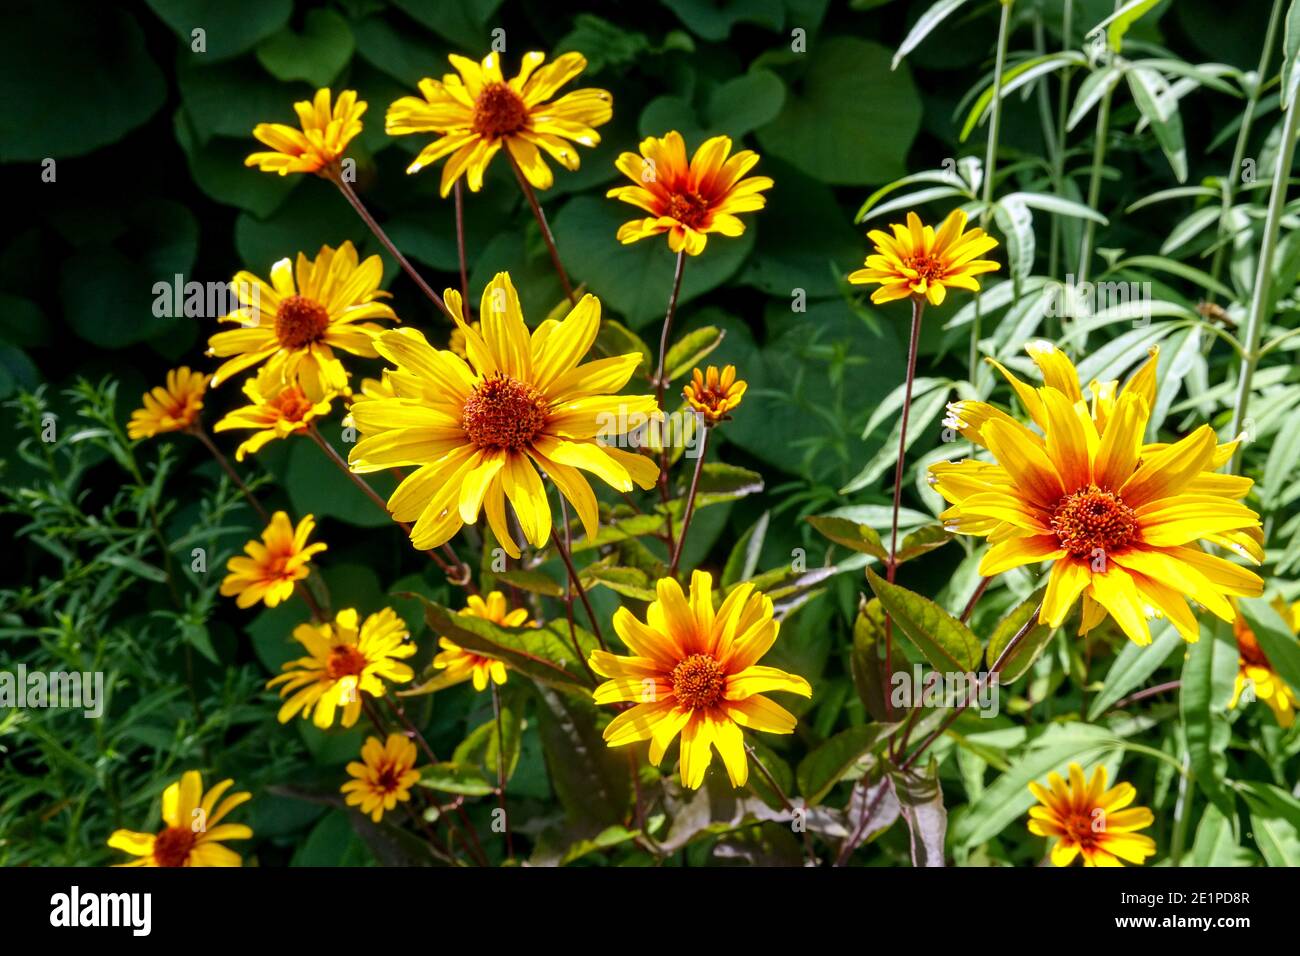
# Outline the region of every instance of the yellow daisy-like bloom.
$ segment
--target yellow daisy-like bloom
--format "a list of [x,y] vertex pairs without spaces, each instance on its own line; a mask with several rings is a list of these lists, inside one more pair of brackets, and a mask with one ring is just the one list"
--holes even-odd
[[600,301],[586,294],[562,321],[544,320],[530,336],[509,274],[499,273],[484,290],[481,304],[482,332],[470,328],[463,319],[460,293],[448,288],[444,300],[466,339],[468,360],[431,346],[420,332],[406,328],[378,335],[375,348],[398,368],[389,375],[399,398],[355,401],[350,411],[363,438],[349,453],[354,472],[369,472],[417,465],[387,501],[394,519],[414,522],[410,541],[420,551],[442,545],[485,510],[493,532],[510,556],[520,556],[507,524],[505,502],[508,497],[527,539],[539,548],[547,544],[552,528],[551,508],[538,470],[543,471],[574,506],[588,535],[595,535],[600,520],[596,499],[581,468],[623,492],[654,487],[659,467],[647,457],[600,444],[597,437],[610,441],[660,414],[654,397],[617,395],[642,360],[636,353],[579,364],[594,342],[600,325]]
[[273,264],[270,284],[243,270],[230,283],[241,306],[219,320],[244,326],[212,335],[207,355],[228,358],[212,378],[215,386],[248,367],[264,362],[272,374],[285,381],[296,381],[314,401],[330,391],[341,392],[347,388],[347,372],[334,353],[335,348],[360,356],[375,357],[373,338],[381,327],[365,320],[399,321],[390,306],[379,300],[390,295],[379,288],[384,267],[376,254],[361,262],[350,240],[336,250],[324,245],[313,261],[300,252],[294,265],[287,257]]
[[[443,649],[433,660],[433,666],[444,672],[436,681],[429,685],[427,689],[439,689],[471,679],[475,690],[480,692],[486,689],[490,680],[499,685],[507,682],[507,668],[503,661],[464,649],[445,637],[439,637],[439,646]],[[533,625],[526,608],[509,609],[504,594],[494,590],[484,599],[477,595],[470,595],[466,608],[458,613],[462,616],[477,617],[505,627],[520,627]]]
[[[1234,625],[1234,634],[1239,650],[1239,669],[1229,707],[1236,708],[1249,687],[1250,695],[1246,698],[1262,701],[1272,710],[1279,725],[1284,728],[1292,727],[1300,701],[1292,688],[1274,669],[1242,615],[1238,615]],[[1293,634],[1300,634],[1300,601],[1288,607],[1280,598],[1273,605],[1287,622]]]
[[415,654],[416,648],[402,619],[389,607],[361,620],[355,609],[339,610],[334,622],[298,625],[292,636],[308,651],[307,655],[282,665],[285,672],[267,682],[267,688],[281,684],[280,695],[287,698],[278,712],[278,720],[285,724],[300,712],[304,718],[312,717],[314,725],[324,730],[332,725],[337,711],[342,710],[341,725],[347,729],[355,724],[362,710],[361,693],[381,698],[386,692],[385,680],[403,684],[413,678],[413,670],[403,660]]
[[128,437],[133,440],[154,437],[159,434],[185,430],[191,427],[198,418],[206,389],[211,377],[182,366],[167,373],[165,386],[154,387],[142,397],[143,407],[134,411],[127,426]]
[[657,600],[649,604],[644,624],[624,607],[615,612],[614,627],[634,656],[620,656],[594,649],[589,664],[596,673],[609,679],[593,692],[596,704],[626,702],[636,704],[617,715],[604,730],[604,739],[611,748],[650,739],[650,762],[658,765],[671,741],[681,733],[680,768],[683,785],[696,790],[702,785],[716,747],[734,787],[745,786],[749,773],[742,728],[781,734],[793,733],[797,718],[763,693],[782,690],[811,698],[811,687],[804,678],[757,663],[775,642],[779,629],[770,599],[745,582],[732,590],[715,612],[712,597],[712,577],[706,572],[694,571],[688,599],[675,579],[665,578],[657,582]]
[[711,137],[698,147],[688,164],[683,137],[673,130],[661,138],[649,137],[640,143],[640,154],[625,152],[616,160],[616,167],[637,185],[611,188],[606,194],[651,213],[649,217],[624,223],[616,237],[625,244],[667,232],[670,251],[698,255],[705,249],[709,232],[731,237],[740,236],[746,227],[736,214],[762,210],[767,200],[761,193],[773,186],[773,180],[765,176],[744,177],[760,158],[755,152],[745,149],[728,158],[733,144],[728,136]]
[[312,421],[329,413],[333,393],[327,393],[316,402],[308,397],[297,383],[286,383],[270,370],[264,368],[256,377],[245,382],[243,389],[251,404],[229,413],[213,427],[214,432],[236,429],[255,429],[256,433],[240,444],[236,451],[236,461],[243,461],[248,454],[255,453],[270,441],[306,431]]
[[118,865],[128,867],[241,867],[243,861],[238,854],[222,845],[223,841],[249,839],[254,835],[248,825],[220,823],[231,811],[252,797],[249,792],[237,792],[221,798],[234,782],[230,779],[223,780],[204,793],[200,771],[186,771],[180,781],[168,785],[162,797],[162,816],[166,827],[156,834],[118,829],[107,840],[109,847],[127,852],[138,859]]
[[345,803],[350,806],[357,806],[375,822],[380,822],[384,813],[394,809],[398,802],[409,801],[411,788],[420,780],[420,773],[413,769],[417,759],[417,750],[414,744],[402,734],[390,733],[385,744],[376,737],[368,737],[361,751],[361,761],[349,762],[346,769],[352,779],[343,784],[339,791],[345,794]]
[[1201,550],[1200,541],[1226,546],[1258,562],[1262,557],[1259,516],[1240,502],[1252,485],[1251,479],[1215,473],[1230,458],[1236,442],[1220,446],[1208,424],[1172,445],[1143,443],[1154,398],[1155,355],[1121,390],[1093,383],[1094,403],[1084,401],[1073,366],[1058,349],[1036,342],[1029,350],[1044,371],[1046,386],[1035,389],[1006,373],[1043,436],[989,405],[968,401],[950,408],[950,421],[968,438],[990,451],[995,461],[967,460],[930,466],[930,482],[952,506],[940,515],[951,532],[989,537],[991,546],[980,563],[980,573],[989,577],[1026,564],[1053,562],[1039,620],[1056,628],[1078,599],[1083,598],[1080,633],[1085,633],[1110,615],[1136,644],[1150,643],[1149,618],[1166,616],[1188,642],[1198,640],[1199,626],[1184,597],[1190,597],[1227,622],[1236,616],[1228,596],[1258,596],[1264,584],[1252,571]]
[[720,372],[716,366],[709,366],[703,375],[698,367],[692,370],[692,381],[683,388],[683,396],[691,407],[701,414],[708,425],[712,426],[730,418],[730,413],[738,407],[747,389],[747,383],[743,380],[736,380],[736,368],[730,364]]
[[1070,763],[1068,785],[1056,772],[1048,775],[1049,789],[1033,781],[1027,785],[1041,805],[1030,808],[1028,828],[1032,834],[1057,839],[1051,850],[1051,862],[1058,867],[1068,866],[1080,854],[1085,867],[1120,867],[1125,862],[1141,865],[1157,851],[1154,839],[1136,832],[1151,825],[1154,819],[1152,812],[1146,807],[1129,807],[1137,795],[1132,784],[1120,783],[1107,791],[1107,775],[1104,767],[1098,766],[1086,784],[1082,768],[1076,763]]
[[871,294],[872,302],[878,304],[913,296],[926,298],[933,306],[942,305],[949,287],[978,293],[980,287],[974,276],[1000,269],[998,262],[976,258],[998,246],[997,241],[977,228],[965,232],[966,214],[958,209],[952,211],[936,233],[932,226],[924,226],[916,213],[907,213],[907,226],[891,224],[892,236],[880,230],[872,230],[867,234],[875,246],[875,253],[867,257],[864,268],[849,274],[849,282],[856,284],[878,283],[881,287]]
[[401,97],[388,108],[385,130],[392,135],[432,132],[442,136],[424,148],[406,170],[412,174],[444,157],[449,157],[443,169],[439,193],[445,198],[460,175],[465,175],[471,191],[478,192],[491,159],[504,146],[528,182],[538,189],[550,188],[554,177],[542,154],[546,153],[570,171],[579,169],[579,155],[571,142],[594,148],[601,140],[596,128],[612,118],[612,97],[606,90],[577,89],[552,102],[550,97],[585,69],[588,61],[578,52],[565,53],[544,67],[545,53],[526,52],[518,76],[505,80],[497,52],[477,63],[461,55],[448,56],[456,74],[445,74],[441,82],[427,77],[418,83],[422,97]]
[[284,176],[290,173],[316,173],[337,163],[344,153],[350,141],[362,131],[361,117],[367,109],[367,103],[358,100],[356,91],[345,89],[331,107],[331,89],[323,88],[317,91],[313,100],[296,102],[293,107],[299,118],[301,130],[282,124],[262,123],[254,127],[253,136],[273,151],[252,153],[245,160],[245,165]]
[[224,596],[235,596],[238,608],[248,608],[260,601],[268,608],[274,607],[291,596],[297,582],[311,574],[309,565],[314,555],[327,549],[326,543],[306,544],[316,524],[311,514],[304,517],[295,529],[284,511],[276,511],[261,536],[261,541],[251,540],[245,544],[245,554],[232,557],[227,564],[228,574],[222,582],[219,593]]

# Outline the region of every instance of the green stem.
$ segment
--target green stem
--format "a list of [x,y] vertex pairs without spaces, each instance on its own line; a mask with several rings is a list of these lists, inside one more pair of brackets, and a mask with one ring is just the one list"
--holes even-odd
[[710,431],[708,424],[700,424],[700,435],[699,453],[697,457],[684,512],[682,525],[672,556],[668,577],[674,576],[677,572],[689,527],[694,513],[699,483],[707,450]]

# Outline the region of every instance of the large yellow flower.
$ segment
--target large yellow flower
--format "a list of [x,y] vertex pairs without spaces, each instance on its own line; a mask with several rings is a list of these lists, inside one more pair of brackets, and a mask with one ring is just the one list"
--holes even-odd
[[588,294],[560,321],[544,320],[530,336],[509,274],[499,273],[484,290],[481,302],[482,333],[464,323],[459,292],[448,288],[444,299],[466,339],[469,361],[431,346],[420,332],[409,329],[389,331],[376,338],[378,352],[398,367],[388,376],[399,398],[356,400],[350,410],[362,438],[350,452],[350,462],[357,473],[416,466],[388,499],[388,508],[397,521],[413,521],[411,543],[421,551],[442,545],[485,510],[494,534],[510,555],[520,555],[506,520],[505,502],[508,497],[526,538],[539,548],[548,542],[552,526],[551,508],[538,470],[543,471],[574,506],[588,535],[595,535],[600,520],[596,499],[581,468],[621,491],[654,487],[659,467],[647,457],[600,444],[596,438],[611,439],[637,427],[659,412],[653,396],[616,396],[642,360],[636,353],[579,364],[594,342],[600,323],[600,301]]
[[[438,642],[442,650],[433,660],[432,665],[443,672],[436,680],[426,686],[425,690],[436,690],[471,679],[475,690],[481,692],[488,687],[489,680],[499,685],[506,683],[508,670],[504,661],[464,649],[445,637],[440,637]],[[476,617],[507,627],[522,627],[532,623],[527,608],[509,609],[504,594],[494,590],[484,599],[478,595],[471,595],[460,615]]]
[[237,607],[247,608],[261,600],[267,608],[274,607],[291,596],[297,583],[310,575],[310,561],[314,555],[327,549],[326,543],[306,544],[315,526],[314,517],[309,514],[302,519],[295,529],[284,511],[276,511],[261,536],[262,541],[250,540],[245,544],[245,554],[232,557],[227,564],[228,575],[221,582],[220,593],[224,596],[236,596]]
[[127,428],[129,439],[153,438],[158,434],[186,430],[196,421],[203,406],[203,397],[211,377],[182,366],[167,373],[165,386],[154,387],[142,397],[143,407],[132,412]]
[[1146,807],[1128,807],[1136,797],[1136,789],[1130,783],[1120,783],[1107,791],[1107,770],[1099,765],[1086,783],[1082,769],[1076,762],[1068,766],[1069,784],[1056,773],[1048,774],[1049,789],[1035,782],[1028,783],[1029,789],[1042,806],[1031,807],[1028,828],[1032,834],[1057,839],[1051,850],[1051,862],[1058,867],[1068,866],[1080,854],[1085,867],[1120,867],[1123,861],[1140,865],[1157,850],[1155,842],[1148,836],[1134,832],[1152,825],[1153,813]]
[[218,432],[235,429],[254,429],[255,433],[239,445],[236,451],[236,461],[242,461],[249,453],[255,453],[270,441],[306,431],[313,420],[329,413],[333,392],[328,392],[318,400],[310,399],[298,384],[282,380],[271,370],[265,366],[257,376],[246,381],[242,389],[250,401],[249,405],[232,411],[214,425],[213,431]]
[[457,73],[444,75],[441,82],[427,77],[418,84],[422,97],[402,97],[389,106],[385,130],[392,135],[432,132],[442,136],[424,148],[406,170],[412,174],[444,157],[449,157],[443,169],[440,192],[445,197],[463,173],[472,192],[480,191],[487,166],[503,145],[530,184],[540,189],[550,188],[554,177],[542,154],[546,153],[570,171],[579,168],[579,155],[571,142],[594,148],[601,140],[594,128],[611,120],[612,96],[602,89],[578,89],[551,103],[551,97],[585,68],[588,61],[578,52],[565,53],[544,67],[545,53],[526,52],[518,76],[505,80],[498,53],[493,52],[478,63],[459,55],[448,56]]
[[340,610],[333,623],[300,624],[292,635],[308,651],[307,656],[283,664],[284,673],[268,681],[267,688],[281,684],[280,695],[287,698],[278,712],[278,720],[285,724],[300,712],[304,718],[311,717],[318,728],[326,729],[333,723],[336,711],[342,710],[342,727],[351,727],[356,723],[362,707],[361,693],[381,698],[386,692],[385,680],[403,684],[413,678],[413,670],[403,660],[415,654],[416,649],[402,620],[392,609],[386,608],[361,621],[355,609]]
[[705,249],[709,232],[731,237],[740,236],[746,227],[736,214],[762,209],[767,199],[760,193],[773,186],[773,180],[767,176],[744,177],[760,158],[754,151],[742,150],[729,158],[732,142],[728,136],[716,136],[702,143],[688,163],[683,138],[674,130],[661,138],[649,137],[640,143],[640,154],[625,152],[616,160],[616,167],[638,185],[611,188],[606,195],[650,212],[650,217],[624,223],[616,237],[624,244],[667,232],[670,251],[697,255]]
[[867,257],[864,268],[849,274],[849,282],[856,284],[878,283],[880,287],[871,296],[872,303],[879,304],[912,296],[924,297],[935,307],[943,303],[948,287],[978,292],[980,287],[974,276],[1000,269],[998,262],[976,258],[997,246],[997,241],[977,228],[965,232],[966,216],[959,208],[951,212],[937,232],[931,226],[923,226],[917,214],[908,212],[907,225],[891,224],[892,236],[880,230],[871,230],[868,235],[875,245],[875,253]]
[[675,579],[665,578],[657,582],[657,600],[649,604],[644,624],[624,607],[615,612],[614,627],[634,656],[620,656],[594,649],[589,664],[596,673],[609,679],[594,690],[597,704],[625,702],[635,704],[615,717],[604,730],[604,739],[611,748],[650,739],[649,759],[657,766],[672,740],[681,733],[680,768],[683,784],[691,789],[701,787],[716,746],[733,786],[744,786],[749,773],[742,728],[781,734],[793,733],[797,718],[763,694],[780,690],[811,697],[811,686],[801,677],[757,663],[775,642],[779,629],[771,600],[747,583],[736,586],[715,611],[712,598],[712,578],[707,572],[694,571],[688,599]]
[[420,773],[413,769],[417,759],[416,746],[402,734],[390,733],[385,744],[376,737],[368,737],[361,751],[361,761],[348,762],[346,769],[352,779],[343,784],[339,791],[345,794],[345,803],[350,806],[356,806],[376,823],[380,822],[384,813],[395,808],[398,802],[409,801],[411,788],[420,780]]
[[347,385],[347,372],[332,350],[339,349],[359,356],[374,357],[373,337],[381,328],[365,319],[398,320],[391,307],[379,300],[390,295],[379,289],[383,268],[377,254],[361,262],[350,240],[336,249],[324,245],[313,261],[300,252],[294,265],[287,257],[272,265],[270,285],[247,271],[238,272],[231,284],[241,306],[219,320],[244,326],[212,335],[207,355],[227,358],[212,378],[214,387],[244,369],[265,362],[274,375],[286,381],[296,381],[314,401],[330,391],[343,391]]
[[1016,392],[1043,434],[1030,430],[1007,414],[983,403],[964,402],[950,410],[950,423],[991,453],[995,461],[967,460],[930,466],[931,483],[952,506],[940,516],[953,532],[988,537],[991,546],[980,563],[980,574],[993,575],[1030,563],[1053,562],[1039,620],[1058,627],[1077,599],[1084,597],[1080,633],[1085,633],[1110,614],[1133,642],[1150,643],[1149,618],[1166,616],[1188,642],[1199,638],[1199,626],[1184,597],[1190,597],[1227,622],[1236,616],[1228,596],[1257,596],[1264,584],[1252,571],[1201,550],[1200,541],[1226,546],[1257,561],[1261,558],[1259,516],[1240,502],[1253,483],[1248,479],[1214,472],[1229,459],[1236,443],[1219,446],[1213,428],[1203,426],[1173,445],[1143,443],[1154,397],[1154,356],[1117,395],[1114,383],[1093,384],[1094,403],[1084,401],[1073,366],[1056,348],[1037,342],[1029,349],[1045,373],[1046,386],[1036,389],[1012,377]]
[[285,125],[264,123],[256,125],[252,135],[273,151],[252,153],[245,160],[245,166],[257,166],[263,171],[286,175],[290,173],[316,173],[336,163],[342,156],[350,141],[362,131],[361,117],[367,109],[367,103],[357,100],[357,93],[349,89],[342,92],[331,107],[331,92],[327,87],[317,90],[313,100],[296,102],[294,108],[300,120],[301,130]]
[[223,780],[204,793],[200,771],[186,771],[180,781],[168,785],[162,797],[162,816],[166,827],[156,834],[119,829],[110,836],[108,845],[139,858],[118,866],[135,867],[240,867],[243,861],[239,855],[222,845],[222,841],[250,839],[254,833],[247,825],[221,822],[232,810],[251,798],[249,792],[237,792],[220,799],[233,784],[231,779]]
[[[1272,710],[1279,725],[1284,728],[1292,727],[1300,700],[1284,678],[1276,672],[1244,618],[1239,614],[1234,624],[1234,635],[1239,649],[1239,669],[1229,707],[1235,709],[1249,688],[1247,699],[1262,701]],[[1274,607],[1288,624],[1293,634],[1300,634],[1300,601],[1289,606],[1279,598],[1274,603]]]

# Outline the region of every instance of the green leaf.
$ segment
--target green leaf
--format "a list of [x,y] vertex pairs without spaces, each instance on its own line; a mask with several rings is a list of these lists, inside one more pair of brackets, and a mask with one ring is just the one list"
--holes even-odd
[[713,41],[725,41],[736,24],[751,23],[773,30],[780,30],[784,22],[784,7],[781,0],[661,0],[662,4],[671,9],[690,30],[703,39]]
[[1275,672],[1284,679],[1296,693],[1300,695],[1300,644],[1276,608],[1262,598],[1246,599],[1238,600],[1238,606],[1257,641]]
[[763,126],[779,115],[785,100],[785,87],[776,73],[760,68],[730,79],[714,89],[708,101],[707,113],[711,121],[711,134],[723,133],[737,140],[752,131]]
[[891,584],[868,568],[866,572],[867,580],[888,614],[904,635],[906,635],[936,669],[945,673],[974,673],[980,664],[982,650],[978,640],[969,628],[930,600],[897,585]]
[[[410,549],[403,533],[393,522],[391,516],[377,507],[343,472],[327,459],[323,451],[311,441],[301,437],[290,436],[287,460],[283,467],[282,481],[297,514],[314,514],[318,520],[327,516],[363,528],[386,528],[395,546]],[[368,484],[386,500],[396,488],[396,479],[388,473],[380,472],[364,476]],[[329,442],[346,458],[350,447],[335,440],[332,427],[327,425],[321,429],[322,438]]]
[[706,326],[692,330],[681,338],[669,348],[665,361],[666,379],[671,382],[687,374],[722,343],[726,333],[713,326]]
[[517,711],[503,704],[501,711],[501,725],[499,733],[496,718],[490,719],[472,730],[453,752],[451,763],[461,765],[476,764],[482,767],[485,777],[495,784],[497,780],[498,767],[503,741],[507,781],[513,775],[519,760],[521,748],[522,722]]
[[569,819],[603,827],[620,824],[625,818],[631,799],[629,765],[625,754],[607,747],[596,724],[597,711],[589,699],[560,694],[544,685],[537,685],[539,730],[552,786]]
[[1166,622],[1153,639],[1152,644],[1143,647],[1127,640],[1116,656],[1105,677],[1102,691],[1094,698],[1089,707],[1087,719],[1094,722],[1113,705],[1131,691],[1137,689],[1185,643],[1173,625]]
[[562,597],[565,592],[564,586],[549,575],[539,570],[518,569],[497,572],[496,576],[499,581],[528,592],[553,597]]
[[1184,858],[1184,865],[1203,867],[1249,866],[1256,860],[1252,853],[1240,846],[1235,830],[1234,821],[1227,820],[1213,804],[1207,804],[1198,826],[1190,856]]
[[809,806],[816,806],[839,781],[845,778],[865,755],[880,751],[900,724],[871,723],[852,727],[829,738],[805,756],[797,767],[796,778],[800,792]]
[[[901,415],[896,421],[890,433],[869,462],[839,491],[843,495],[863,489],[873,484],[897,463],[902,423]],[[919,396],[914,395],[909,412],[909,427],[905,448],[909,449],[924,435],[927,428],[945,408],[948,400],[948,385],[944,385]]]
[[578,573],[584,587],[589,589],[595,585],[605,586],[616,593],[635,600],[648,601],[656,600],[655,582],[646,571],[639,568],[615,566],[606,562],[613,561],[613,557],[587,565]]
[[938,0],[926,12],[921,15],[912,27],[894,55],[891,64],[891,69],[896,69],[904,57],[914,49],[943,21],[963,5],[967,0]]
[[[992,667],[999,659],[1005,648],[1039,610],[1046,589],[1045,585],[1022,601],[1000,621],[990,638],[987,653],[988,666]],[[999,683],[1006,684],[1012,683],[1027,672],[1054,634],[1054,629],[1038,621],[1030,630],[1005,662],[998,676]]]
[[825,537],[834,542],[857,552],[869,554],[883,562],[888,560],[888,552],[882,542],[878,533],[870,526],[841,517],[827,515],[823,516],[808,516],[804,519]]
[[635,333],[619,322],[608,317],[603,317],[594,346],[594,351],[597,357],[615,357],[639,352],[642,358],[635,373],[648,378],[653,372],[655,360],[649,346]]
[[1245,800],[1250,812],[1253,833],[1256,843],[1269,866],[1278,867],[1300,867],[1300,800],[1283,789],[1268,783],[1249,781],[1240,783],[1237,788]]
[[881,651],[884,635],[884,611],[878,598],[867,600],[861,597],[853,628],[853,643],[850,658],[852,676],[855,687],[868,713],[875,721],[885,721],[890,715],[890,709],[887,703],[887,685]]
[[939,524],[923,526],[905,536],[895,557],[896,564],[901,564],[914,558],[919,557],[943,546],[953,539],[954,535],[946,530]]
[[266,70],[278,79],[285,81],[304,80],[318,87],[328,87],[351,59],[355,45],[353,35],[347,20],[330,9],[312,9],[306,15],[302,33],[297,33],[288,27],[268,38],[258,45],[256,52],[259,61]]
[[891,774],[903,817],[909,829],[912,862],[915,867],[942,867],[946,864],[944,848],[947,829],[947,812],[944,806],[942,790],[939,779],[937,762],[932,758],[925,771],[896,771]]
[[490,38],[487,23],[501,4],[501,0],[392,0],[393,4],[401,9],[414,19],[440,36],[451,41],[473,58],[478,59],[472,51],[484,50]]
[[1286,14],[1284,31],[1283,54],[1280,82],[1281,105],[1285,109],[1289,109],[1300,81],[1300,4],[1292,0]]
[[489,780],[480,767],[468,764],[460,764],[452,762],[442,762],[421,767],[420,785],[442,792],[468,796],[485,796],[495,792],[495,783]]
[[1188,174],[1186,150],[1177,97],[1167,80],[1158,71],[1136,67],[1128,70],[1126,74],[1135,102],[1143,116],[1150,123],[1158,142],[1165,154],[1178,181],[1185,182]]
[[1134,23],[1159,4],[1162,0],[1129,0],[1090,30],[1089,36],[1105,28],[1109,48],[1116,53],[1122,52],[1123,38]]
[[1216,659],[1230,658],[1235,673],[1237,656],[1236,648],[1227,633],[1229,627],[1215,618],[1209,629],[1203,627],[1200,641],[1189,645],[1181,679],[1180,705],[1190,764],[1198,787],[1226,818],[1233,818],[1234,810],[1232,796],[1224,787],[1224,754],[1230,738],[1229,726],[1222,713],[1228,699],[1216,693],[1214,675]]

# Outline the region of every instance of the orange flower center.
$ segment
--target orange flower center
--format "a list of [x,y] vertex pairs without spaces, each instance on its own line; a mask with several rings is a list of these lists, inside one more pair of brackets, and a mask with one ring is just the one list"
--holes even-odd
[[1084,848],[1091,848],[1097,843],[1100,832],[1094,829],[1094,820],[1089,812],[1077,811],[1062,819],[1062,825],[1066,831],[1067,839]]
[[503,82],[493,82],[484,86],[476,99],[474,108],[473,129],[475,133],[488,138],[497,138],[517,132],[526,126],[529,118],[528,108],[519,95]]
[[681,704],[692,709],[712,707],[720,698],[725,685],[726,675],[721,664],[708,654],[693,654],[677,664],[671,675],[675,697]]
[[709,202],[697,193],[693,192],[674,193],[669,197],[667,215],[686,226],[698,229],[705,224],[709,214]]
[[179,826],[171,826],[156,836],[153,852],[155,862],[158,867],[182,867],[187,860],[196,840],[197,836],[190,828]]
[[478,447],[516,450],[528,446],[543,429],[548,419],[548,404],[544,396],[535,388],[502,373],[498,373],[482,382],[465,402],[461,425],[471,442]]
[[1115,493],[1101,490],[1094,485],[1063,497],[1058,503],[1049,522],[1061,547],[1077,557],[1091,556],[1099,549],[1103,552],[1114,551],[1126,546],[1138,531],[1137,514]]
[[396,770],[392,765],[385,765],[378,773],[375,779],[374,785],[375,789],[385,794],[393,792],[398,789],[398,778]]
[[339,645],[331,650],[326,669],[328,676],[335,681],[347,676],[361,675],[367,663],[365,656],[353,645]]
[[302,422],[314,405],[297,386],[292,386],[283,390],[274,402],[282,419],[292,422]]
[[1245,665],[1265,668],[1271,670],[1271,665],[1258,643],[1253,633],[1243,620],[1239,613],[1234,623],[1234,634],[1239,650],[1240,659]]
[[285,297],[276,313],[276,334],[283,347],[290,349],[301,349],[321,339],[329,326],[330,318],[326,309],[316,301],[296,295]]
[[942,261],[923,255],[907,256],[903,261],[905,266],[917,272],[918,276],[928,282],[932,282],[942,279],[946,272],[946,266]]

